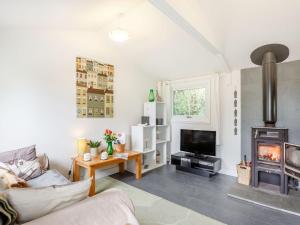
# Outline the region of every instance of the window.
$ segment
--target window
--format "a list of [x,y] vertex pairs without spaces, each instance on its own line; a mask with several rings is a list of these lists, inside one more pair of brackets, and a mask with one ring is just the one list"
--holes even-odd
[[210,123],[210,81],[199,81],[195,80],[195,81],[175,83],[172,88],[172,120],[180,122],[199,122]]
[[205,88],[199,88],[197,89],[193,89],[175,90],[173,93],[173,115],[176,116],[203,116],[205,112],[206,108],[206,105]]

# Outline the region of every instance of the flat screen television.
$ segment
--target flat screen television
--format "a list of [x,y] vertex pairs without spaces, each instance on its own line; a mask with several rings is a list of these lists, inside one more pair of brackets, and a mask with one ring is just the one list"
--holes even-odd
[[216,154],[216,131],[191,130],[182,129],[181,131],[180,142],[180,150],[186,152],[193,153],[198,156],[206,155],[211,156],[215,156]]

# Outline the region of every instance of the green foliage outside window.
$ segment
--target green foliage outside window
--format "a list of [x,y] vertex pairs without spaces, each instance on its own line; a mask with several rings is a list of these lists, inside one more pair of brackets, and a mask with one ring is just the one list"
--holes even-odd
[[205,114],[206,108],[206,103],[205,88],[196,88],[198,89],[193,89],[177,90],[173,91],[173,115],[178,116],[202,116]]

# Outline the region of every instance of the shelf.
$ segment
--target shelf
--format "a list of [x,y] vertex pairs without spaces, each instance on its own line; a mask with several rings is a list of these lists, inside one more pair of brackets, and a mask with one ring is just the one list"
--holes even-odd
[[167,125],[155,125],[158,127],[165,127],[169,125]]
[[144,149],[144,151],[140,153],[142,153],[143,154],[153,152],[157,150],[149,149]]
[[150,166],[146,169],[142,169],[142,173],[145,173],[152,170],[160,167],[166,165],[163,163],[158,163],[160,164],[155,164]]
[[169,140],[156,140],[156,144],[159,144],[169,142]]

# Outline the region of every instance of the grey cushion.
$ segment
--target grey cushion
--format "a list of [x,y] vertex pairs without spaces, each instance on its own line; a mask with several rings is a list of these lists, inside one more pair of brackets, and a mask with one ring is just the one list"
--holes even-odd
[[0,154],[0,161],[5,163],[9,163],[15,160],[16,159],[22,159],[27,160],[27,161],[36,159],[36,152],[35,145],[31,145],[33,146],[30,146],[14,150],[2,152]]
[[70,184],[71,182],[56,170],[49,170],[40,176],[33,179],[27,181],[30,187],[37,188],[46,187],[56,185],[63,185]]
[[4,169],[14,173],[17,176],[23,179],[27,180],[40,176],[43,172],[41,168],[39,160],[36,155],[36,150],[34,145],[27,147],[23,148],[5,152],[0,153],[0,167]]
[[18,215],[18,222],[23,223],[27,222],[48,214],[54,211],[61,209],[78,202],[88,197],[89,190],[91,182],[90,179],[82,181],[76,182],[68,185],[58,186],[54,186],[42,188],[33,188],[13,189],[9,189],[5,191],[6,197],[12,207],[17,211]]

